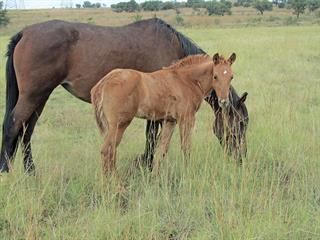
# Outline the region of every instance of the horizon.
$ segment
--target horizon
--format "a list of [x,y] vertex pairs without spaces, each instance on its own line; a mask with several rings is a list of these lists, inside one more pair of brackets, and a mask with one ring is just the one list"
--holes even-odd
[[[63,8],[70,7],[75,8],[76,4],[83,4],[84,0],[23,0],[0,0],[1,1],[3,1],[5,7],[6,5],[8,10],[12,9],[16,9],[16,5],[18,9],[44,9],[59,8]],[[108,7],[109,7],[113,4],[121,2],[127,2],[130,0],[92,0],[89,2],[94,3],[98,3],[105,4],[107,8]],[[138,3],[144,2],[144,0],[134,0]],[[7,1],[7,6],[6,4]]]

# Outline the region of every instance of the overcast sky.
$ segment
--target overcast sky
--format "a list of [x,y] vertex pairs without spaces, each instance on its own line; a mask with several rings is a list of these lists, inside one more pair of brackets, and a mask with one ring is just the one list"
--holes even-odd
[[[76,3],[80,3],[82,4],[84,0],[24,0],[24,3],[26,9],[40,8],[51,8],[55,7],[56,8],[60,8],[62,4],[67,5],[65,4],[70,5],[70,3],[72,3],[74,7]],[[112,5],[111,4],[123,1],[129,1],[127,0],[89,0],[94,3],[97,2],[104,3],[108,6]],[[16,1],[18,5],[18,7],[22,7],[20,5],[23,0],[7,0],[8,4],[8,8],[12,7],[14,2]],[[144,0],[136,0],[136,2],[141,2]],[[6,1],[6,0],[0,0],[1,1],[7,2]]]

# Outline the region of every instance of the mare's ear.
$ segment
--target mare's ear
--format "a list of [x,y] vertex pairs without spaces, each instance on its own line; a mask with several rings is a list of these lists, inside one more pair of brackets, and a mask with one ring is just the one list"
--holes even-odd
[[219,64],[220,56],[219,58],[219,53],[215,53],[217,54],[214,54],[213,59],[213,61],[215,65]]
[[245,102],[248,94],[247,92],[244,92],[240,98],[237,103],[237,107],[238,107],[243,103]]
[[229,58],[228,61],[230,64],[231,65],[235,62],[236,58],[236,54],[234,53],[232,53]]

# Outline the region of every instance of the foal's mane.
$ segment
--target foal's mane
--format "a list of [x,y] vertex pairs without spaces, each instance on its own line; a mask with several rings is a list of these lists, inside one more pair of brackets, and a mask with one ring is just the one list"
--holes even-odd
[[169,66],[167,67],[162,68],[164,69],[176,69],[184,67],[189,66],[196,64],[199,64],[211,60],[211,58],[209,55],[205,54],[199,54],[195,55],[191,55],[182,59],[179,60],[173,63]]

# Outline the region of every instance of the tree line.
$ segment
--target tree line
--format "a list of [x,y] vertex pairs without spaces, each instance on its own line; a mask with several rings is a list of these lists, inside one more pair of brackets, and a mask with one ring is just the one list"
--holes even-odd
[[152,1],[148,1],[138,4],[135,0],[131,0],[126,2],[120,2],[116,4],[111,5],[112,10],[116,12],[126,12],[149,11],[155,11],[172,9],[185,8],[190,8],[197,9],[202,8],[207,9],[208,15],[222,15],[231,14],[231,10],[232,6],[254,7],[262,16],[265,11],[272,11],[274,6],[281,8],[285,7],[293,10],[297,17],[304,12],[307,7],[311,13],[312,12],[320,8],[320,0],[274,0],[271,2],[268,0],[238,0],[233,3],[227,0],[222,0],[218,1],[214,0],[207,1],[203,0],[188,0],[185,2],[162,1],[158,0]]

